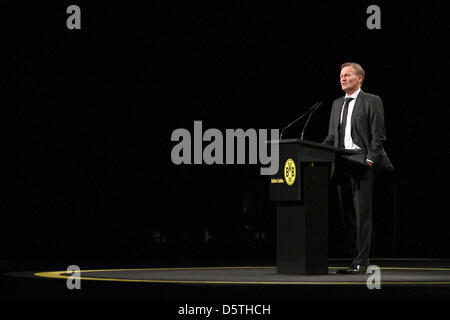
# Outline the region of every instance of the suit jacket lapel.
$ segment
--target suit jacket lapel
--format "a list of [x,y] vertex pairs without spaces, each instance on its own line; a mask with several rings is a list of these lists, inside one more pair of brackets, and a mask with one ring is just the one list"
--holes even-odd
[[362,89],[358,95],[353,108],[351,120],[351,126],[353,127],[356,115],[358,112],[361,105],[362,99],[363,99],[364,91],[363,93]]

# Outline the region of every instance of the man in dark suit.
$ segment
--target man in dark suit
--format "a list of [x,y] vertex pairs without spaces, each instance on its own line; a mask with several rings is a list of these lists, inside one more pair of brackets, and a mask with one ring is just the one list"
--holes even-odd
[[344,274],[365,274],[369,263],[369,256],[372,234],[372,200],[374,177],[374,172],[384,170],[392,170],[393,167],[383,148],[383,144],[386,139],[384,120],[384,113],[382,100],[378,96],[363,92],[361,88],[365,73],[362,67],[356,63],[349,62],[341,65],[340,82],[342,90],[346,93],[344,97],[336,99],[333,103],[330,118],[328,135],[323,142],[337,147],[358,151],[358,153],[351,156],[341,158],[336,161],[333,178],[337,184],[337,189],[339,201],[339,208],[342,214],[346,241],[353,258],[350,268],[337,271]]

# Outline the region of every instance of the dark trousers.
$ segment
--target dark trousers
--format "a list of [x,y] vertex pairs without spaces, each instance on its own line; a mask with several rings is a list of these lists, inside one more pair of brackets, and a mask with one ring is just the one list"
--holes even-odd
[[356,264],[369,265],[369,256],[372,237],[372,203],[374,176],[372,169],[367,165],[356,163],[343,159],[336,162],[335,180],[337,187],[337,193],[339,201],[339,207],[343,222],[345,237],[349,252],[353,256],[352,264]]

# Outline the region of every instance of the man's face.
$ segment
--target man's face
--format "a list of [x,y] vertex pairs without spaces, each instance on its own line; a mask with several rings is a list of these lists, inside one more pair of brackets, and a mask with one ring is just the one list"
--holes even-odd
[[351,66],[347,66],[343,68],[342,69],[340,75],[340,81],[342,90],[349,94],[351,94],[360,88],[362,77],[361,75],[357,75],[353,67]]

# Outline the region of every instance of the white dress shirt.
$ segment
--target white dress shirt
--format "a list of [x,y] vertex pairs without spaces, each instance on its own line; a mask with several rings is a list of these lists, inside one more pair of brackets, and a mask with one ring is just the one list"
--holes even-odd
[[[353,142],[351,134],[351,122],[352,114],[357,97],[361,90],[360,87],[358,90],[351,95],[350,96],[346,94],[345,98],[354,98],[349,102],[348,109],[347,118],[345,131],[344,132],[344,148],[347,149],[356,150],[360,150],[361,148]],[[344,108],[342,108],[340,119],[340,120],[342,124],[342,119]],[[367,161],[374,162],[370,160],[369,160]],[[345,101],[344,104],[345,106]]]

